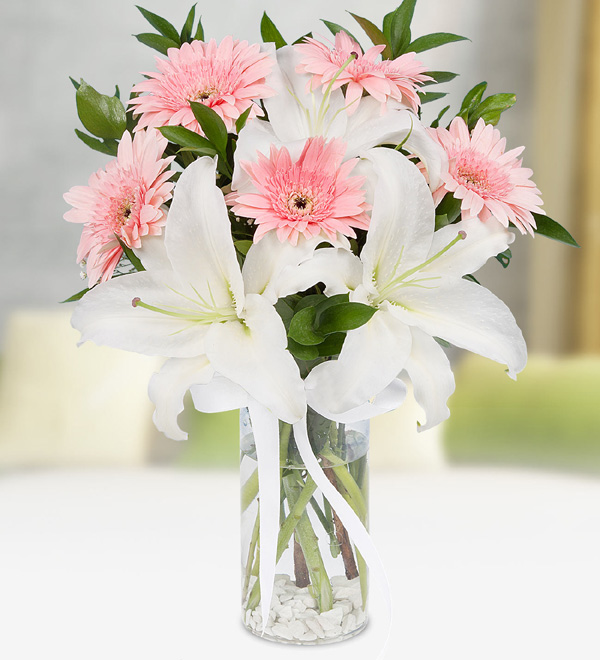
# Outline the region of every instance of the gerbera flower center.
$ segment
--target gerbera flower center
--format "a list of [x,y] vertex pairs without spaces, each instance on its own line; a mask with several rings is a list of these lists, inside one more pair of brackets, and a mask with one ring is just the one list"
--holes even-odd
[[119,196],[112,199],[112,211],[111,215],[113,220],[115,231],[117,231],[128,223],[135,211],[139,188],[134,188],[123,191]]
[[294,192],[288,197],[287,206],[289,210],[293,215],[297,215],[303,217],[311,214],[314,206],[314,202],[308,194],[304,192]]
[[195,94],[190,96],[188,100],[191,101],[198,101],[203,102],[215,97],[219,95],[219,89],[215,85],[211,85],[205,87],[199,91]]
[[512,188],[509,178],[506,172],[495,163],[476,150],[471,149],[464,152],[458,157],[455,167],[455,177],[464,187],[478,194],[483,198],[492,197],[509,192]]

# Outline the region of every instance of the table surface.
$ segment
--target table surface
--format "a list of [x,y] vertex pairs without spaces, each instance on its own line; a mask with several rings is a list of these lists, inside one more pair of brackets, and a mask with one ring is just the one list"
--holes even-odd
[[[239,487],[236,473],[146,468],[137,470],[92,470],[13,473],[0,476],[0,657],[10,660],[187,660],[211,658],[302,660],[309,650],[265,642],[246,633],[239,620]],[[597,660],[600,656],[598,618],[600,603],[600,481],[551,474],[477,469],[448,470],[414,474],[373,472],[371,482],[372,533],[387,567],[394,596],[393,630],[386,658],[416,660]],[[364,633],[343,644],[309,648],[313,657],[331,660],[376,659],[386,635],[385,609],[380,594],[372,590],[370,624]]]

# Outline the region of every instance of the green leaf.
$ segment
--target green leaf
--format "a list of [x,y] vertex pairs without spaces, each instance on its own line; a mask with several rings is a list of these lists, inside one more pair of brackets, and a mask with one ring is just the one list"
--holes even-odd
[[239,134],[246,124],[248,118],[252,108],[251,106],[245,110],[238,118],[235,123],[236,131]]
[[209,107],[201,103],[195,102],[190,102],[191,108],[196,119],[200,125],[206,137],[215,147],[219,153],[225,155],[227,146],[228,136],[226,127],[220,116],[213,110]]
[[327,297],[323,294],[310,294],[312,295],[302,296],[298,302],[295,307],[295,311],[297,312],[307,307],[313,306],[314,307],[327,300]]
[[289,326],[294,315],[294,310],[288,303],[285,299],[279,299],[274,306],[276,310],[282,319],[286,332],[289,330]]
[[505,269],[509,266],[512,256],[512,252],[509,248],[502,252],[495,256],[495,257],[499,262]]
[[181,146],[195,151],[202,152],[206,155],[216,155],[217,151],[213,144],[204,137],[192,131],[181,126],[166,126],[159,128],[159,131],[170,141]]
[[[463,276],[463,279],[470,281],[476,284],[480,285],[480,282],[476,279],[474,275],[470,274],[467,274]],[[450,345],[449,343],[448,346]]]
[[295,357],[304,361],[311,361],[317,359],[319,356],[319,352],[317,346],[306,346],[301,344],[288,337],[288,351]]
[[437,92],[419,92],[419,96],[421,100],[421,105],[435,101],[447,96],[447,93]]
[[119,238],[117,239],[125,255],[129,260],[134,268],[139,272],[146,271],[141,261],[137,256],[134,251],[130,248]]
[[79,83],[71,77],[69,75],[69,79],[77,91],[78,88],[79,90],[80,84],[81,83]]
[[411,40],[411,31],[410,27],[414,13],[416,4],[416,0],[403,0],[402,4],[396,9],[390,23],[390,35],[389,42],[391,45],[393,56],[395,58],[406,52]]
[[304,35],[293,42],[293,45],[296,45],[304,42],[306,38],[312,38],[313,36],[312,32],[309,32]]
[[450,222],[447,214],[438,214],[436,210],[435,220],[435,224],[434,231],[436,231],[449,224],[451,224]]
[[438,117],[431,123],[431,127],[434,128],[438,128],[441,120],[445,114],[450,108],[450,105],[448,105],[443,108],[438,115]]
[[573,247],[580,247],[580,246],[570,233],[561,225],[557,222],[549,217],[538,213],[533,213],[534,218],[537,226],[535,230],[536,233],[547,237]]
[[466,122],[468,120],[469,113],[473,111],[479,104],[487,88],[487,82],[481,82],[470,90],[465,96],[459,113],[457,116],[462,117]]
[[296,342],[305,346],[310,346],[319,344],[324,340],[325,336],[320,333],[314,331],[314,324],[316,316],[316,310],[314,306],[310,306],[297,311],[291,321],[288,333],[289,337]]
[[253,243],[253,240],[239,240],[234,242],[235,247],[239,253],[245,256],[248,252]]
[[381,45],[385,45],[386,47],[382,54],[382,59],[391,59],[392,55],[392,50],[390,44],[381,30],[369,20],[353,13],[349,12],[351,16],[355,19],[375,46]]
[[321,20],[335,37],[338,32],[342,31],[346,33],[352,39],[357,43],[361,44],[356,37],[347,29],[335,23],[322,19]]
[[287,45],[287,43],[273,22],[268,16],[266,12],[264,12],[261,22],[260,29],[262,38],[265,43],[275,43],[276,49],[282,48]]
[[181,46],[179,34],[173,25],[163,18],[141,7],[136,5],[137,8],[151,25],[153,27],[162,35],[176,43],[178,47]]
[[502,113],[514,105],[516,101],[516,94],[500,93],[488,97],[469,113],[469,118],[468,123],[471,131],[481,117],[488,124],[496,125],[498,122]]
[[107,141],[100,141],[77,129],[75,129],[76,136],[89,147],[94,150],[104,154],[116,157],[118,149],[118,144],[115,140]]
[[203,26],[201,20],[201,18],[198,19],[198,24],[196,32],[194,36],[194,40],[204,41],[205,39],[204,31]]
[[65,300],[61,301],[60,304],[68,303],[77,301],[81,299],[90,289],[86,288],[73,295]]
[[152,33],[143,33],[134,35],[139,42],[167,56],[169,48],[179,48],[180,44],[166,37]]
[[324,335],[346,331],[358,328],[367,323],[376,311],[375,308],[356,302],[348,302],[332,306],[326,309],[320,316],[317,328],[318,332]]
[[452,224],[461,216],[461,200],[454,197],[451,193],[447,193],[439,204],[436,209],[436,215],[443,216],[441,215],[446,215],[448,220],[446,224]]
[[346,333],[334,333],[326,337],[325,341],[317,346],[319,357],[329,357],[339,355],[346,337]]
[[423,87],[432,85],[437,84],[441,84],[449,82],[456,78],[458,74],[450,72],[444,71],[429,71],[425,74],[435,79],[431,81],[427,81],[422,84]]
[[196,4],[193,4],[189,12],[183,27],[179,36],[180,40],[182,44],[191,40],[192,31],[195,18],[195,12]]
[[395,12],[395,10],[385,15],[383,21],[383,33],[386,38],[387,42],[391,44],[391,27],[393,19]]
[[317,325],[319,325],[322,314],[328,309],[333,306],[349,302],[349,294],[347,293],[345,294],[339,294],[329,297],[323,297],[326,298],[317,304],[316,309],[316,321]]
[[407,48],[407,52],[413,52],[417,53],[436,48],[449,43],[461,41],[469,39],[465,37],[450,33],[433,33],[415,39]]
[[82,79],[76,95],[77,112],[82,123],[89,132],[98,137],[109,139],[120,139],[126,129],[127,121],[125,109],[121,101],[115,97],[110,97],[99,93]]
[[448,348],[452,346],[450,343],[445,340],[438,337],[433,337],[436,342],[443,347]]

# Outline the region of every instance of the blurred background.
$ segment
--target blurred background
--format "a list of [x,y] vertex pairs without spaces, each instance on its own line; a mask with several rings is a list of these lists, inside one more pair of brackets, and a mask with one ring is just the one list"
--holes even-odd
[[[376,482],[405,498],[394,504],[408,568],[401,581],[410,589],[415,574],[413,603],[426,619],[412,620],[416,612],[401,600],[400,609],[411,621],[413,646],[396,645],[412,658],[442,657],[423,641],[432,615],[448,658],[494,658],[597,658],[600,650],[586,619],[599,586],[600,422],[600,226],[596,197],[600,170],[600,0],[418,0],[412,35],[442,31],[465,35],[471,40],[421,54],[430,69],[460,72],[460,77],[443,87],[449,97],[425,107],[430,119],[448,102],[455,114],[466,91],[486,79],[489,93],[514,92],[519,100],[498,125],[511,148],[526,144],[524,159],[543,195],[547,213],[567,227],[583,247],[575,250],[541,238],[518,237],[508,270],[495,261],[481,270],[479,280],[510,305],[531,351],[528,366],[514,383],[497,364],[466,354],[452,354],[458,388],[450,403],[452,418],[439,428],[417,436],[415,402],[372,422],[373,509],[386,506]],[[78,124],[70,76],[84,79],[105,94],[118,84],[123,95],[154,63],[154,53],[130,36],[148,29],[134,4],[115,0],[33,0],[0,5],[4,60],[0,73],[0,177],[3,201],[0,252],[0,578],[0,614],[10,622],[10,658],[30,660],[37,642],[53,657],[69,658],[68,632],[56,622],[61,612],[79,627],[81,645],[93,637],[104,658],[114,635],[146,658],[172,658],[172,635],[164,633],[164,647],[147,643],[170,625],[147,631],[151,608],[127,627],[127,617],[155,594],[164,594],[159,609],[169,620],[167,601],[182,597],[177,585],[200,587],[189,546],[178,569],[174,556],[190,542],[184,528],[202,526],[215,548],[228,526],[235,533],[235,472],[238,460],[237,413],[203,416],[187,406],[182,424],[191,434],[188,443],[173,443],[154,431],[145,387],[160,361],[89,345],[77,348],[77,333],[69,327],[70,306],[57,303],[83,287],[75,257],[80,228],[63,221],[63,193],[106,164],[108,158],[83,146],[72,131]],[[320,17],[339,23],[362,35],[344,9],[379,22],[396,5],[388,0],[277,1],[231,0],[226,3],[197,3],[207,35],[219,39],[229,33],[252,41],[260,39],[259,24],[264,9],[289,41],[311,30],[326,36]],[[190,7],[186,0],[146,0],[143,6],[181,26]],[[214,625],[188,618],[180,637],[192,645],[175,657],[191,658],[197,627]],[[205,520],[202,499],[209,487],[228,513]],[[454,605],[458,593],[463,614],[472,621],[466,634]],[[207,544],[193,537],[193,552],[208,552]],[[94,626],[77,608],[79,602],[94,614]],[[267,657],[264,643],[247,657]],[[393,548],[381,551],[395,567]],[[500,646],[482,651],[492,636]],[[438,601],[437,609],[424,599],[424,592]],[[78,575],[82,584],[65,588]],[[30,635],[40,625],[44,634]]]

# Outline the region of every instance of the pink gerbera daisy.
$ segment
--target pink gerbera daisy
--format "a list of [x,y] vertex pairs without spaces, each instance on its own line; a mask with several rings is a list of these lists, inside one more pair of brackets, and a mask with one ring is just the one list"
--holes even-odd
[[480,118],[471,135],[464,120],[458,117],[452,121],[448,130],[441,128],[429,129],[430,133],[445,150],[449,159],[449,170],[442,178],[443,183],[434,193],[434,199],[438,203],[448,191],[462,201],[461,212],[463,219],[475,217],[485,220],[493,216],[506,227],[511,223],[523,233],[533,234],[536,224],[532,213],[545,213],[539,206],[543,203],[538,189],[530,178],[533,173],[531,169],[522,167],[522,160],[517,159],[525,147],[505,152],[506,142],[498,130]]
[[117,238],[130,248],[141,248],[142,237],[149,235],[160,235],[166,220],[166,212],[160,207],[170,198],[174,183],[167,180],[174,174],[166,170],[174,157],[161,158],[167,145],[167,139],[154,130],[137,132],[133,140],[129,131],[124,133],[119,145],[117,158],[108,163],[106,170],[99,170],[91,176],[87,186],[74,186],[64,196],[65,201],[74,207],[64,215],[65,220],[84,224],[76,260],[85,264],[90,287],[99,282],[109,280],[122,255],[122,249]]
[[253,188],[252,192],[234,193],[227,196],[227,203],[233,206],[234,214],[253,219],[258,226],[254,236],[255,243],[267,232],[274,229],[281,243],[287,240],[296,246],[300,233],[308,238],[323,233],[334,241],[338,232],[346,236],[355,237],[353,228],[368,229],[370,219],[366,212],[371,208],[365,203],[365,191],[361,189],[365,176],[349,176],[359,159],[355,158],[342,163],[346,148],[343,140],[337,139],[326,142],[322,136],[308,139],[299,158],[294,161],[287,148],[271,146],[269,158],[259,153],[257,163],[244,162],[240,164],[249,176]]
[[249,46],[247,41],[238,41],[227,35],[218,46],[214,39],[207,43],[199,41],[184,43],[180,49],[168,48],[168,60],[156,58],[159,72],[144,73],[150,78],[134,86],[133,92],[148,94],[129,100],[134,109],[134,115],[141,115],[137,128],[180,125],[201,134],[201,129],[191,110],[190,101],[200,102],[212,108],[223,120],[229,131],[233,131],[236,119],[251,107],[250,118],[262,114],[262,110],[252,100],[273,96],[273,90],[264,83],[274,63],[266,52],[261,52],[259,43]]
[[[379,56],[385,48],[385,45],[374,46],[363,54],[359,45],[341,30],[336,35],[333,49],[312,38],[306,38],[305,43],[295,46],[304,56],[296,71],[300,73],[312,74],[312,85],[327,87],[335,77],[334,89],[347,84],[345,95],[348,113],[352,114],[357,108],[364,91],[382,103],[382,112],[389,97],[409,106],[415,113],[421,103],[417,93],[417,85],[432,79],[424,74],[427,69],[422,63],[415,59],[415,53],[407,53],[393,60],[380,60]],[[340,70],[353,54],[355,58],[340,73]]]

